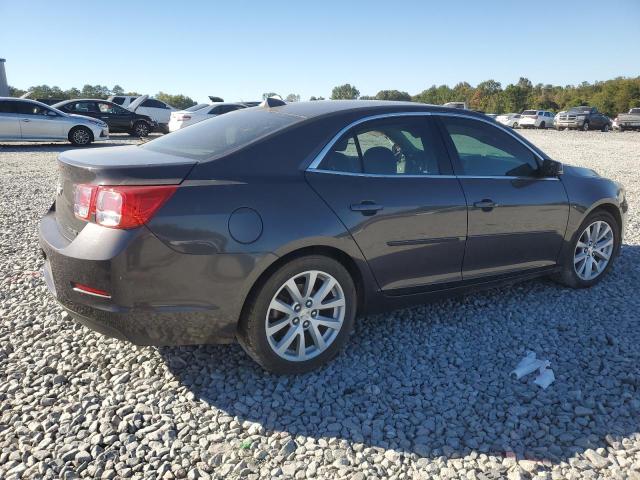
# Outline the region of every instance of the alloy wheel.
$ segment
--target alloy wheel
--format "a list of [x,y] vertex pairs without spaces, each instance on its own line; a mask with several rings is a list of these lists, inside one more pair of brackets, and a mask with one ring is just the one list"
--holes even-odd
[[90,142],[90,137],[89,133],[85,130],[81,128],[82,129],[77,129],[73,134],[73,138],[75,142],[76,143],[80,145],[84,145]]
[[136,125],[135,130],[136,135],[142,137],[146,136],[148,133],[148,129],[146,125],[141,123],[140,123]]
[[338,336],[343,324],[346,308],[345,296],[341,285],[334,277],[327,273],[315,269],[297,274],[282,285],[274,296],[268,308],[265,320],[265,329],[270,348],[280,357],[289,361],[304,361],[312,359],[328,349]]
[[599,220],[591,224],[583,231],[578,240],[574,254],[574,269],[579,278],[586,281],[592,280],[599,276],[605,269],[610,261],[614,246],[614,236],[613,231],[607,222]]

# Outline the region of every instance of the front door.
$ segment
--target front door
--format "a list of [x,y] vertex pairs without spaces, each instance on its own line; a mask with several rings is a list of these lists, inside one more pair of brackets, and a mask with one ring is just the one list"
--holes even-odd
[[318,166],[307,171],[307,178],[310,184],[329,205],[348,229],[367,260],[381,289],[390,294],[408,293],[425,288],[430,284],[445,283],[460,280],[467,226],[466,204],[460,184],[453,175],[441,139],[426,116],[407,115],[369,121],[354,127],[333,144]]
[[468,201],[468,236],[463,268],[463,279],[467,279],[551,266],[556,264],[567,226],[569,211],[568,198],[560,178],[543,178],[539,173],[540,161],[531,149],[512,135],[490,122],[456,116],[441,116],[443,131],[455,169]]
[[18,118],[21,132],[21,137],[26,140],[41,139],[48,139],[55,140],[66,139],[64,132],[64,123],[59,114],[47,107],[31,102],[22,101],[17,103]]
[[106,102],[96,102],[99,115],[97,117],[106,122],[113,131],[125,131],[131,128],[133,113],[113,103],[104,101]]

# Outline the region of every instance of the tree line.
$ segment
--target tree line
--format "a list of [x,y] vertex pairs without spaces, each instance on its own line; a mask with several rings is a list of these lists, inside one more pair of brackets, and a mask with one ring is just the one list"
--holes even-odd
[[[54,99],[65,100],[79,98],[106,99],[113,95],[124,95],[141,96],[136,92],[126,92],[121,86],[117,85],[111,88],[101,85],[93,85],[85,84],[82,89],[74,88],[64,90],[56,86],[41,85],[33,86],[26,90],[23,90],[9,86],[11,96],[19,97],[30,91],[29,98]],[[180,109],[189,108],[197,103],[189,97],[181,94],[175,95],[170,94],[160,91],[153,97]]]
[[[634,107],[640,107],[640,77],[630,78],[619,77],[614,79],[592,83],[584,82],[578,85],[557,86],[541,83],[534,85],[529,79],[521,77],[517,83],[508,85],[503,88],[501,83],[494,80],[483,81],[474,87],[467,82],[459,82],[453,88],[447,85],[433,86],[414,95],[398,90],[381,90],[375,96],[361,95],[356,87],[348,83],[333,88],[330,99],[394,100],[420,102],[439,105],[449,102],[466,102],[469,108],[490,113],[498,113],[521,112],[527,109],[543,109],[557,112],[574,106],[585,105],[595,106],[602,112],[611,116]],[[106,86],[86,84],[82,89],[74,88],[63,90],[56,86],[40,85],[29,88],[31,98],[53,98],[61,100],[75,98],[98,98],[105,99],[112,95],[140,95],[136,92],[126,92],[119,84],[110,89]],[[180,109],[189,108],[197,103],[189,97],[181,94],[174,95],[159,91],[154,97]],[[292,93],[283,98],[288,102],[300,101],[300,95]],[[11,96],[20,96],[27,91],[10,87]],[[263,99],[277,94],[272,92],[262,94]],[[323,96],[312,96],[309,100],[324,100]]]
[[640,107],[640,77],[630,78],[619,77],[614,79],[592,83],[584,82],[578,85],[556,86],[549,84],[533,84],[529,79],[521,77],[517,83],[502,87],[501,83],[494,80],[483,81],[474,87],[467,82],[460,82],[452,88],[447,85],[433,86],[415,95],[411,95],[407,92],[395,90],[381,90],[374,96],[362,96],[356,87],[348,84],[335,87],[332,92],[331,99],[397,100],[418,102],[439,105],[449,102],[466,102],[470,109],[499,114],[514,112],[518,113],[528,109],[544,109],[556,112],[576,106],[585,105],[595,106],[600,111],[611,116],[626,111],[634,107]]

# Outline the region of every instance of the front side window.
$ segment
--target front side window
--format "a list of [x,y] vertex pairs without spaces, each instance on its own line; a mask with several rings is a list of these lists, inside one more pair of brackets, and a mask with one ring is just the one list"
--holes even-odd
[[97,108],[94,102],[75,102],[67,105],[67,110],[81,114],[86,113],[97,113]]
[[103,102],[99,102],[97,105],[100,113],[107,114],[124,114],[128,112],[121,107],[110,103]]
[[455,149],[459,160],[460,175],[471,176],[536,176],[538,165],[533,152],[515,138],[500,129],[482,121],[456,117],[442,117],[441,119]]
[[318,169],[349,173],[362,173],[372,175],[436,175],[440,173],[438,163],[439,142],[427,126],[425,117],[416,116],[403,118],[394,118],[372,121],[354,128],[335,143],[320,164]]

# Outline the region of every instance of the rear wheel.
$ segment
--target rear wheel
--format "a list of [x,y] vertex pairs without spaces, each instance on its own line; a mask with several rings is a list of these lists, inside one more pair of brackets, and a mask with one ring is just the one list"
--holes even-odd
[[516,122],[514,122],[512,126],[512,128],[517,129],[518,127],[518,123]]
[[610,128],[610,125],[609,124],[605,124],[602,128],[602,131],[605,132],[609,132]]
[[553,277],[556,281],[573,288],[583,288],[590,287],[600,281],[611,267],[619,249],[620,239],[619,227],[612,215],[605,211],[597,211],[587,216],[574,236],[571,247],[567,252],[562,262],[562,271]]
[[265,369],[277,373],[286,374],[301,373],[314,369],[334,357],[346,341],[353,327],[356,311],[357,298],[354,283],[348,271],[337,261],[329,257],[314,255],[295,259],[276,270],[258,289],[248,301],[241,320],[238,335],[239,342],[250,356]]
[[68,140],[73,144],[77,146],[85,146],[90,144],[93,140],[93,135],[90,129],[82,126],[78,126],[73,128],[69,133]]
[[546,123],[543,121],[542,121],[539,126],[540,129],[545,129],[546,127]]

